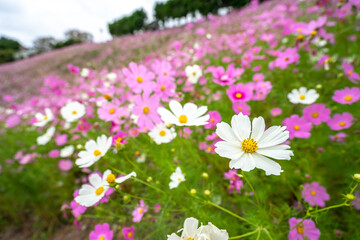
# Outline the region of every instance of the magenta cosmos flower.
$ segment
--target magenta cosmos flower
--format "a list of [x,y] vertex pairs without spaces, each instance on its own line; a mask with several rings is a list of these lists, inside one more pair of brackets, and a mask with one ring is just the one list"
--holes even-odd
[[112,240],[113,238],[113,231],[111,231],[108,223],[103,223],[105,224],[98,224],[95,226],[95,230],[91,232],[89,236],[90,238],[90,240]]
[[243,187],[243,183],[239,176],[237,174],[237,170],[233,169],[235,170],[230,170],[224,174],[225,179],[226,179],[230,180],[229,193],[233,195],[234,189],[236,189],[237,193],[241,193],[240,192],[241,187]]
[[204,127],[207,129],[215,129],[217,122],[218,124],[221,120],[221,114],[220,116],[219,112],[215,111],[209,111],[208,113],[210,117],[207,124]]
[[349,112],[345,112],[341,114],[334,114],[332,120],[331,118],[328,122],[329,127],[333,130],[339,130],[346,129],[352,126],[353,117],[352,114],[348,113]]
[[149,94],[144,94],[143,96],[139,95],[138,95],[134,98],[134,102],[135,106],[133,108],[133,114],[137,116],[137,125],[141,128],[149,129],[153,129],[156,124],[161,122],[161,118],[157,112],[157,110],[160,106],[160,98],[159,96],[155,94],[150,97],[149,98]]
[[345,61],[342,65],[345,76],[347,76],[348,79],[352,82],[357,83],[360,79],[360,77],[358,73],[354,72],[354,68],[353,65],[352,65]]
[[304,184],[304,188],[302,191],[302,197],[309,205],[314,207],[315,206],[325,207],[325,201],[327,201],[331,198],[330,197],[327,193],[325,188],[321,186],[318,182],[314,182],[310,183],[306,183]]
[[242,84],[241,83],[234,85],[230,86],[228,90],[226,91],[228,96],[232,102],[240,101],[244,101],[245,102],[251,99],[253,94],[253,88],[248,84]]
[[145,204],[143,200],[140,200],[140,202],[138,206],[136,207],[132,213],[133,218],[133,222],[140,222],[145,212],[146,213],[148,210],[148,205]]
[[122,233],[124,237],[125,240],[133,240],[134,238],[134,232],[135,228],[133,226],[131,227],[125,227],[122,229]]
[[122,131],[119,131],[119,132],[115,134],[112,138],[112,145],[116,146],[114,147],[119,147],[127,143],[126,139],[127,135],[127,133]]
[[311,122],[310,122],[303,117],[299,117],[298,115],[293,115],[288,118],[284,119],[283,124],[283,125],[287,127],[286,130],[289,131],[289,139],[298,138],[309,138],[311,135],[310,130],[311,132],[312,126]]
[[150,92],[154,89],[155,85],[155,83],[151,80],[153,80],[155,76],[151,71],[150,73],[144,65],[137,65],[136,63],[132,62],[129,64],[129,68],[123,68],[123,74],[125,75],[127,84],[130,87],[133,92],[137,93],[141,93],[142,91],[146,92]]
[[305,119],[311,122],[315,125],[318,125],[322,123],[323,122],[327,122],[330,118],[330,109],[326,108],[324,104],[313,104],[311,105],[306,107],[303,111],[303,115]]
[[222,86],[228,85],[232,85],[235,81],[236,75],[237,77],[236,72],[234,68],[234,64],[230,64],[227,69],[225,73],[225,71],[224,67],[220,66],[215,68],[214,69],[212,72],[213,77],[213,81],[218,84]]
[[360,210],[360,196],[359,192],[355,192],[354,194],[356,197],[356,199],[350,203],[358,210]]
[[340,143],[342,143],[346,141],[344,140],[347,136],[347,134],[342,132],[341,132],[339,133],[338,133],[334,135],[330,135],[329,138],[332,141],[336,141]]
[[346,88],[341,90],[337,90],[334,92],[334,96],[331,98],[335,101],[341,104],[351,104],[358,101],[360,98],[360,92],[359,88],[355,87],[351,88],[347,87]]
[[312,220],[308,219],[305,220],[300,224],[296,227],[295,226],[303,219],[297,219],[293,217],[289,219],[290,230],[291,229],[293,229],[289,232],[288,236],[288,240],[306,240],[304,239],[312,240],[318,240],[321,234],[319,229],[317,229],[315,224]]

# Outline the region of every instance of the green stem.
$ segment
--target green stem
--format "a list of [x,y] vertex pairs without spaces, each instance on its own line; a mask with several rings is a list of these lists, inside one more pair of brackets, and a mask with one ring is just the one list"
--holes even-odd
[[205,201],[205,203],[213,206],[237,218],[248,223],[248,224],[256,226],[255,225],[255,224],[244,218],[234,213],[229,210],[222,207],[216,204],[211,202],[212,201]]
[[347,205],[347,202],[345,202],[343,203],[331,206],[321,209],[310,212],[309,212],[311,215],[315,213],[321,212],[331,209],[341,207]]
[[256,200],[258,207],[260,206],[260,202],[258,197],[256,193],[254,188],[253,187],[251,183],[248,179],[244,173],[244,171],[242,171],[242,175],[243,177],[250,187],[252,191],[253,192],[256,199]]
[[273,239],[267,229],[263,228],[265,229],[263,229],[265,233],[268,237],[270,240],[274,240]]
[[228,238],[230,239],[228,240],[237,239],[238,239],[246,237],[254,234],[258,232],[260,230],[258,229],[255,230],[251,232],[250,232],[240,235]]
[[261,235],[261,231],[258,231],[258,234],[256,240],[259,240]]

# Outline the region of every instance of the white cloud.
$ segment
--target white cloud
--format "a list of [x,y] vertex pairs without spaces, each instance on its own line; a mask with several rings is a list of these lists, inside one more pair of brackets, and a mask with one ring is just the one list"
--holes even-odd
[[8,36],[17,39],[25,46],[30,47],[36,38],[42,36],[52,36],[58,39],[64,39],[64,32],[70,29],[76,29],[89,32],[93,35],[96,42],[104,41],[111,38],[107,28],[107,24],[120,17],[129,14],[136,9],[142,7],[147,13],[149,18],[153,20],[153,7],[156,0],[85,0],[12,0],[5,2],[0,2],[0,34]]

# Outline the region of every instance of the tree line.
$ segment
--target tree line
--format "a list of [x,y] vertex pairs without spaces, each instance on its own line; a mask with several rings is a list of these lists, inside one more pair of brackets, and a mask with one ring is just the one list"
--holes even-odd
[[[139,9],[132,13],[131,15],[120,18],[108,24],[109,33],[113,36],[119,36],[127,34],[132,34],[137,31],[144,30],[153,30],[158,29],[160,24],[164,26],[167,21],[174,20],[189,16],[189,15],[195,17],[197,12],[203,16],[206,16],[211,13],[216,14],[220,8],[228,7],[237,8],[241,8],[250,2],[250,0],[169,0],[166,2],[156,2],[154,8],[154,16],[155,20],[151,24],[146,24],[147,16],[143,9]],[[265,0],[260,0],[261,2]]]

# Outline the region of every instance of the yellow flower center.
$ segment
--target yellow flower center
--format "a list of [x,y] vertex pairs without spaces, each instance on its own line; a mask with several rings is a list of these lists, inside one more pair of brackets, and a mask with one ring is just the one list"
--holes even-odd
[[300,131],[300,126],[299,125],[295,125],[294,128],[294,130],[298,131],[299,129]]
[[258,147],[257,144],[257,142],[252,138],[253,139],[248,138],[246,139],[244,139],[241,144],[243,150],[248,153],[252,153],[256,151]]
[[304,39],[304,35],[301,34],[297,36],[297,39],[301,41]]
[[167,72],[163,72],[164,75],[167,75]]
[[140,77],[137,77],[136,80],[138,83],[142,83],[143,81],[144,80]]
[[102,154],[101,153],[100,151],[96,149],[94,152],[94,154],[96,157]]
[[209,146],[208,148],[207,146],[207,150],[210,151],[213,149]]
[[113,108],[112,107],[109,111],[110,114],[114,114],[115,113],[115,109]]
[[97,194],[95,195],[101,195],[104,191],[104,187],[102,186],[98,188],[97,188],[95,193]]
[[165,90],[165,86],[162,85],[161,87],[161,91],[164,91]]
[[302,227],[297,227],[297,231],[299,234],[303,234],[304,232],[304,228]]
[[344,122],[339,122],[339,124],[338,125],[342,127],[346,125],[346,123]]
[[196,72],[193,72],[192,75],[195,76],[196,74]]
[[216,121],[213,119],[211,119],[210,122],[213,123]]
[[160,136],[165,136],[166,134],[167,133],[163,130],[162,129],[159,133]]
[[72,112],[73,115],[77,114],[77,111],[75,110],[73,111]]
[[302,100],[303,100],[305,99],[305,95],[300,95],[300,97],[298,97]]
[[104,236],[100,236],[98,240],[105,240],[105,237]]
[[139,210],[139,213],[143,213],[144,211],[141,207]]
[[178,178],[179,183],[181,180],[181,178]]
[[143,108],[143,112],[144,114],[148,114],[149,112],[149,108],[147,106]]
[[315,113],[312,113],[312,117],[315,118],[319,117],[319,114],[317,112],[313,112]]
[[315,36],[317,33],[316,29],[315,31],[314,29],[311,33],[312,36]]
[[348,71],[348,73],[347,73],[349,76],[352,75],[353,72],[352,71]]
[[187,119],[188,120],[186,115],[181,115],[179,118],[179,122],[182,123],[187,123]]
[[116,140],[115,138],[115,143],[118,144],[120,144],[122,140],[121,136],[120,138],[119,136]]
[[343,100],[347,101],[351,101],[352,100],[352,96],[347,96],[343,98],[345,99]]
[[132,234],[134,233],[130,232],[126,235],[130,238],[134,235]]
[[236,93],[235,96],[237,98],[241,98],[242,96],[242,94],[240,93]]
[[103,97],[107,100],[110,100],[111,98],[109,94],[105,94]]
[[283,60],[288,61],[289,59],[289,57],[285,57],[285,59]]
[[184,240],[196,240],[194,238],[190,237],[189,237]]
[[139,156],[140,154],[139,150],[138,152],[137,150],[135,153],[136,156]]
[[111,173],[107,176],[106,181],[110,184],[115,182],[115,175]]
[[316,195],[316,191],[312,190],[311,189],[310,193],[313,197],[314,196]]

